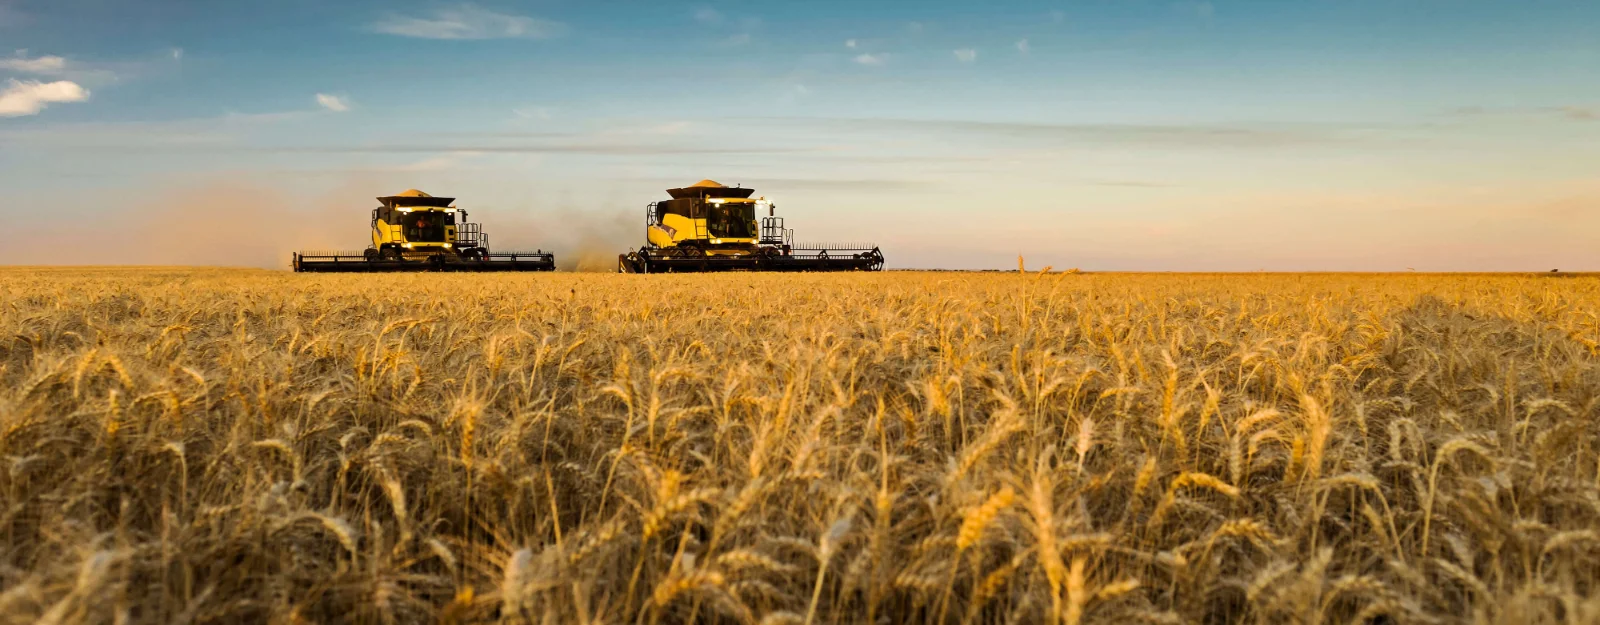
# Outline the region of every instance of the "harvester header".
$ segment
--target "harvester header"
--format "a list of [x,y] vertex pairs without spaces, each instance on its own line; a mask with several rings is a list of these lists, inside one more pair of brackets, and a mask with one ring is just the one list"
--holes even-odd
[[371,216],[371,245],[362,252],[300,252],[293,255],[293,269],[299,272],[477,271],[549,271],[554,269],[554,255],[541,250],[530,252],[490,252],[487,234],[482,231],[480,224],[467,222],[467,211],[456,208],[452,197],[437,197],[415,189],[409,189],[396,195],[376,197],[381,206],[373,209]]
[[883,269],[884,257],[875,245],[794,244],[792,230],[785,227],[783,218],[775,215],[775,205],[764,197],[754,197],[755,189],[725,186],[712,180],[703,180],[691,185],[666,190],[671,199],[653,202],[646,206],[646,245],[619,256],[618,272],[633,273],[733,271],[876,271]]

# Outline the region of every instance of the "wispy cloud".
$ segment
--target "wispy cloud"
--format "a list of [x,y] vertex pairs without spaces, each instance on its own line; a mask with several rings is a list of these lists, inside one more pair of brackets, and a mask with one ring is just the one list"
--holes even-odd
[[432,157],[390,168],[391,171],[412,172],[448,171],[460,167],[464,161],[481,155],[477,152],[461,151],[445,155]]
[[725,46],[741,46],[749,44],[754,40],[751,31],[759,30],[764,22],[761,18],[753,16],[747,16],[735,18],[710,7],[699,7],[693,13],[694,20],[702,25],[719,27],[726,31],[735,31],[720,42]]
[[858,64],[870,66],[877,66],[882,65],[885,61],[885,55],[879,54],[864,53],[854,57],[853,61]]
[[430,39],[465,40],[512,38],[544,39],[558,35],[565,30],[565,25],[559,22],[528,16],[497,12],[468,3],[453,7],[439,9],[426,16],[389,15],[372,24],[370,28],[375,32],[399,36]]
[[521,119],[535,120],[550,120],[553,114],[553,109],[546,107],[519,107],[512,110],[514,115]]
[[1502,107],[1492,108],[1480,106],[1464,106],[1449,110],[1447,115],[1470,119],[1474,118],[1487,120],[1500,119],[1514,120],[1518,119],[1527,120],[1554,116],[1565,120],[1586,122],[1600,120],[1600,107],[1574,105],[1560,106],[1530,107]]
[[18,72],[45,75],[53,75],[62,73],[66,68],[66,60],[59,56],[42,56],[34,58],[27,58],[25,50],[19,50],[16,56],[10,58],[0,59],[0,69]]
[[24,21],[26,16],[16,9],[11,6],[8,2],[0,1],[0,28],[19,25]]
[[1561,107],[1562,114],[1569,119],[1583,121],[1591,121],[1600,120],[1600,109],[1574,106]]
[[909,132],[925,137],[940,133],[965,134],[1049,145],[1099,143],[1131,146],[1213,148],[1275,148],[1336,143],[1355,140],[1339,128],[1316,126],[1239,125],[1235,126],[1191,125],[1154,125],[1097,123],[1069,124],[879,118],[802,118],[752,118],[804,127],[829,127],[846,129],[855,134],[872,132],[903,133]]
[[173,47],[170,52],[172,59],[177,60],[181,60],[184,55],[184,49],[179,47]]
[[1014,45],[1021,55],[1028,55],[1031,49],[1028,39],[1024,38],[1017,41]]
[[694,19],[703,24],[712,25],[721,24],[726,20],[725,16],[714,8],[706,7],[700,7],[694,13]]
[[753,146],[725,147],[709,147],[702,145],[665,145],[605,143],[570,143],[566,144],[497,144],[491,145],[469,144],[400,144],[351,147],[344,146],[270,147],[257,149],[252,151],[278,153],[381,154],[416,153],[439,154],[469,153],[476,154],[580,154],[603,156],[707,155],[768,154],[791,154],[814,151],[809,149]]
[[969,64],[975,62],[977,55],[977,50],[970,48],[959,49],[954,50],[954,56],[959,62]]
[[848,39],[844,44],[846,48],[853,49],[857,48],[857,39]]
[[347,98],[323,93],[317,93],[315,99],[318,104],[325,109],[336,112],[346,112],[350,110],[350,104]]
[[99,152],[115,150],[188,149],[235,149],[250,137],[275,132],[276,126],[315,116],[317,111],[309,108],[304,110],[255,113],[230,112],[215,116],[157,121],[80,122],[53,123],[36,127],[9,129],[0,124],[0,144],[64,150],[91,150]]
[[1215,14],[1215,7],[1210,1],[1183,1],[1173,5],[1175,9],[1180,12],[1204,19],[1211,19]]
[[9,117],[35,115],[52,103],[80,102],[88,99],[91,93],[76,83],[68,81],[59,81],[47,83],[36,81],[21,81],[12,78],[7,84],[7,88],[0,92],[0,117]]

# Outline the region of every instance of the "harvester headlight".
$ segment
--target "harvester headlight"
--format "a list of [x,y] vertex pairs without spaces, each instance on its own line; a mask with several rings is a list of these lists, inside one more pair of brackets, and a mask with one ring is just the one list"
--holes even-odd
[[405,243],[403,248],[410,249],[414,246],[410,243]]
[[721,244],[723,240],[719,239],[712,239],[711,242],[713,244]]
[[450,243],[445,243],[444,242],[443,247],[447,249],[452,248],[452,244]]

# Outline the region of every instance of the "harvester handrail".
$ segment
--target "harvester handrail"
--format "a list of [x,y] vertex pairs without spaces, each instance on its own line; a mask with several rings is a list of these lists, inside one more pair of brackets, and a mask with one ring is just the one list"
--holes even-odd
[[797,243],[790,246],[794,249],[813,250],[842,251],[847,250],[865,250],[876,249],[878,245],[871,243]]

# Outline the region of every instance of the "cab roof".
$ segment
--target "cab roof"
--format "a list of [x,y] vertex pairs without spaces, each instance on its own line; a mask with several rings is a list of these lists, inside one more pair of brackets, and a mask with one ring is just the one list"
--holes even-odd
[[382,196],[377,198],[386,208],[404,207],[437,207],[441,208],[448,207],[456,199],[449,197],[436,197],[415,189],[408,189],[400,193],[392,196]]
[[749,198],[754,192],[754,188],[730,188],[712,180],[706,179],[685,187],[667,190],[673,199],[696,198]]

